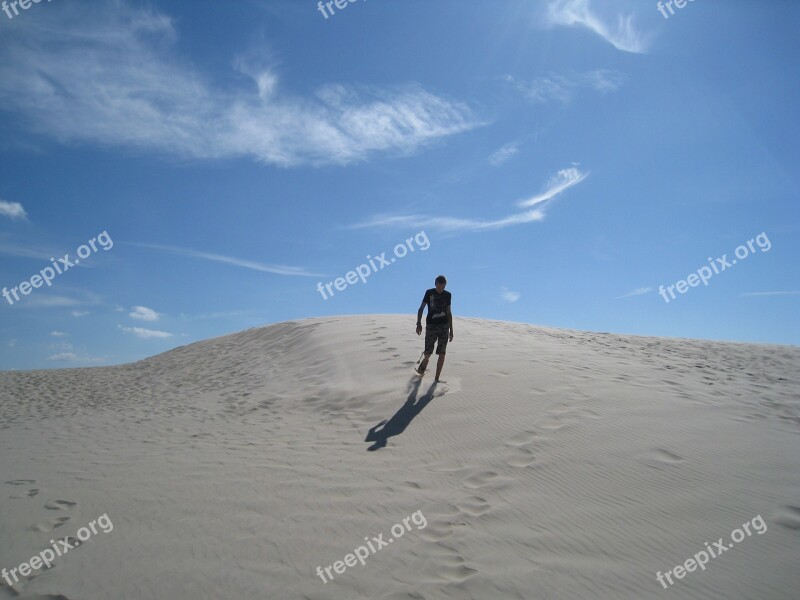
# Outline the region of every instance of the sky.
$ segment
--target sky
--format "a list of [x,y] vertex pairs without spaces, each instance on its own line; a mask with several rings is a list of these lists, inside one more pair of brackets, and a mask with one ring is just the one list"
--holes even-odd
[[798,121],[800,56],[800,3],[793,1],[698,0],[676,3],[604,0],[362,0],[325,4],[308,0],[24,2],[3,2],[0,14],[0,367],[4,370],[101,366],[131,362],[189,343],[275,322],[339,315],[406,314],[412,331],[420,302],[438,274],[446,275],[455,318],[452,351],[457,353],[459,316],[601,332],[796,345],[800,342],[800,238]]

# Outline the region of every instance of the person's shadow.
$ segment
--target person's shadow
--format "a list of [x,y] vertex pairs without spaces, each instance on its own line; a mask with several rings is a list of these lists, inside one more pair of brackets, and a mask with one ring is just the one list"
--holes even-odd
[[425,407],[434,397],[433,393],[436,383],[432,384],[424,396],[418,399],[416,397],[422,380],[415,377],[416,381],[410,382],[408,398],[403,406],[387,421],[385,419],[370,429],[364,441],[375,443],[366,450],[373,451],[386,446],[388,438],[402,433],[410,423]]

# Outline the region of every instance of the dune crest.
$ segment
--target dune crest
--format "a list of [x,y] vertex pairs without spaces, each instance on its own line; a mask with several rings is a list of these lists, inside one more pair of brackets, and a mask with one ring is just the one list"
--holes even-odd
[[[440,384],[434,385],[430,373],[420,380],[411,370],[423,346],[410,315],[368,315],[290,321],[196,343],[129,365],[84,369],[0,373],[0,507],[2,511],[0,568],[11,569],[103,512],[114,515],[114,531],[72,551],[51,569],[37,572],[12,588],[0,579],[0,597],[121,598],[431,599],[634,598],[795,598],[800,585],[800,510],[800,348],[603,334],[459,317]],[[760,513],[769,527],[663,591],[655,577]],[[417,510],[428,522],[325,584],[314,571],[389,529]]]

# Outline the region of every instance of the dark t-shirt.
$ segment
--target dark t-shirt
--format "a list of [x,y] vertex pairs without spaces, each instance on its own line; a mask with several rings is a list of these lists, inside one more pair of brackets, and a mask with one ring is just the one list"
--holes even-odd
[[441,294],[437,293],[435,288],[431,288],[426,291],[422,302],[427,305],[427,310],[426,325],[433,325],[448,324],[449,320],[445,308],[451,306],[451,293],[447,291],[442,292]]

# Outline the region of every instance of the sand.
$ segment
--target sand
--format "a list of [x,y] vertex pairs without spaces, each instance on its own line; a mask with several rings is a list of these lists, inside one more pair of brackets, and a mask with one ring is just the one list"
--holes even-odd
[[[80,529],[105,514],[114,529],[100,530],[53,562],[10,586],[0,578],[0,599],[410,599],[632,599],[653,598],[798,599],[800,587],[800,348],[581,332],[458,317],[442,380],[434,386],[432,367],[421,381],[411,372],[423,342],[414,334],[414,316],[366,315],[287,322],[189,345],[133,364],[115,367],[0,373],[0,568],[14,569],[62,538],[73,543]],[[656,579],[720,539],[731,548],[664,588]],[[340,573],[332,566],[375,538],[392,540]],[[732,544],[731,533],[747,523],[751,534]],[[760,515],[766,529],[758,534],[752,521]]]

